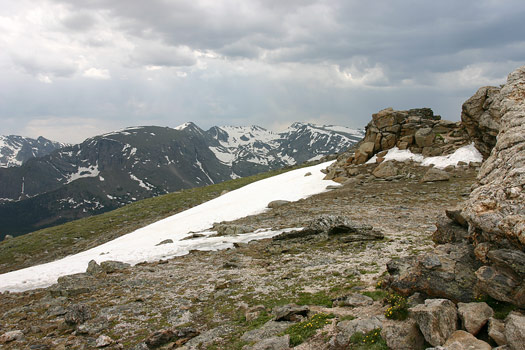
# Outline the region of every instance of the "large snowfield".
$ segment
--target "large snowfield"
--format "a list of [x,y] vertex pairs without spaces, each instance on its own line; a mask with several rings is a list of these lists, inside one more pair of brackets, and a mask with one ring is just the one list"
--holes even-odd
[[[314,166],[295,170],[250,184],[212,200],[137,230],[94,248],[56,261],[19,270],[0,275],[0,291],[21,291],[50,286],[56,282],[58,277],[85,271],[90,260],[100,261],[115,260],[133,264],[145,261],[153,261],[187,254],[191,250],[216,250],[232,247],[234,242],[247,242],[251,240],[268,238],[283,232],[263,230],[236,236],[206,237],[184,240],[195,232],[210,236],[216,232],[207,231],[215,222],[228,221],[263,212],[266,208],[268,203],[274,200],[284,200],[295,201],[325,191],[327,186],[336,184],[335,182],[322,180],[325,175],[320,171],[331,163],[327,162]],[[172,239],[174,243],[158,245],[161,241]],[[305,176],[310,171],[312,176]]]
[[[331,163],[327,162],[314,166],[295,170],[253,183],[195,207],[152,224],[94,248],[56,261],[19,270],[0,275],[0,291],[21,291],[46,287],[56,283],[58,277],[85,271],[90,260],[100,261],[115,260],[133,264],[145,261],[153,261],[188,254],[190,250],[216,250],[230,248],[236,242],[247,242],[252,240],[268,238],[284,232],[282,231],[259,230],[255,232],[234,236],[209,237],[216,233],[208,230],[217,222],[233,220],[267,210],[267,204],[274,200],[284,200],[295,201],[325,191],[328,185],[337,185],[332,181],[322,180],[325,175],[321,171]],[[441,168],[461,162],[482,162],[482,157],[472,144],[459,149],[450,156],[424,158],[420,155],[415,155],[408,151],[401,151],[396,148],[390,150],[385,159],[404,160],[408,159]],[[194,232],[198,232],[205,237],[183,240],[192,236]],[[161,242],[170,238],[174,243],[157,245]],[[369,162],[376,162],[373,157]],[[313,175],[305,176],[309,172]]]

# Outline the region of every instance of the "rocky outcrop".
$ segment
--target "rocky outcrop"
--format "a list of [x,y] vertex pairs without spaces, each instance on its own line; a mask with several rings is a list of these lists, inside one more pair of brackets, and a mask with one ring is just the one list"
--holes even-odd
[[496,143],[496,138],[499,132],[501,115],[500,111],[501,105],[501,96],[500,92],[501,88],[497,87],[486,86],[481,88],[470,98],[462,105],[461,121],[470,137],[474,142],[477,148],[483,155],[485,159],[489,156],[492,149]]
[[421,153],[425,156],[435,156],[452,153],[456,149],[468,143],[468,135],[462,124],[443,120],[429,108],[414,109],[399,111],[388,108],[372,115],[372,121],[367,125],[365,137],[355,152],[354,156],[349,157],[345,162],[353,164],[363,164],[376,153],[396,147],[400,149],[408,149],[415,153]]
[[412,316],[416,321],[426,341],[434,346],[443,345],[454,331],[457,329],[457,310],[455,305],[450,300],[444,299],[426,299],[425,304],[421,304],[409,309]]
[[[481,134],[493,135],[499,127],[498,139],[489,156],[480,169],[477,184],[460,210],[447,211],[448,220],[440,217],[433,239],[437,244],[445,244],[437,247],[434,252],[405,261],[392,263],[388,270],[392,273],[391,287],[407,295],[417,291],[458,301],[471,301],[474,295],[485,294],[498,300],[525,307],[525,197],[523,190],[525,182],[525,65],[510,74],[506,85],[499,89],[482,88],[464,106],[464,122]],[[493,137],[478,137],[477,144],[484,142],[480,149],[491,150]],[[473,122],[475,114],[478,121]],[[471,130],[468,134],[475,135]]]

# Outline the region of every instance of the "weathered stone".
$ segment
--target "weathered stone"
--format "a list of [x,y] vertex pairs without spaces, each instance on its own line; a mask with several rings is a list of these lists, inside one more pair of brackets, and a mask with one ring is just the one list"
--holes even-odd
[[91,318],[91,311],[90,307],[84,304],[73,304],[68,308],[66,313],[64,317],[66,324],[73,326],[78,325],[83,323],[87,320]]
[[502,95],[500,94],[501,90],[499,87],[482,87],[470,98],[463,104],[461,116],[462,123],[465,127],[469,135],[474,141],[477,147],[486,159],[489,155],[496,142],[496,138],[500,128],[501,114],[501,103]]
[[481,340],[479,340],[469,333],[461,330],[457,330],[447,340],[443,346],[448,350],[491,350],[492,348],[489,344]]
[[493,339],[498,345],[506,345],[507,341],[505,335],[505,323],[502,321],[491,317],[488,322],[488,333],[489,337]]
[[487,257],[492,264],[499,267],[515,273],[525,279],[525,253],[521,251],[517,250],[507,249],[500,249],[498,250],[492,250],[487,253]]
[[268,203],[267,207],[272,209],[280,207],[286,204],[290,203],[290,201],[286,200],[275,200]]
[[171,244],[175,242],[171,239],[167,239],[165,240],[164,240],[160,242],[157,244],[155,245],[158,246],[167,244]]
[[339,322],[336,327],[337,329],[337,333],[334,340],[335,347],[345,347],[350,343],[350,339],[352,335],[358,332],[365,334],[371,331],[382,327],[382,320],[377,317],[369,317],[371,318],[357,319]]
[[266,310],[266,309],[264,305],[257,305],[247,309],[245,313],[245,318],[247,322],[249,322],[257,318],[262,312]]
[[394,161],[385,161],[376,167],[372,173],[375,177],[380,178],[387,178],[393,176],[395,176],[399,174],[399,170]]
[[[263,340],[258,342],[251,347],[247,347],[246,349],[253,350],[285,350],[289,349],[290,335],[285,335],[283,336],[276,336],[269,338]],[[242,349],[245,350],[245,348]]]
[[518,290],[518,287],[521,281],[506,273],[492,266],[482,266],[477,270],[475,274],[478,280],[478,288],[485,293],[498,300],[512,303],[515,302],[515,294]]
[[437,220],[436,225],[437,229],[432,235],[432,239],[435,243],[440,244],[459,242],[463,241],[468,235],[467,229],[452,222],[445,216],[440,216]]
[[95,275],[103,272],[102,268],[100,266],[95,260],[91,260],[90,262],[89,260],[88,266],[86,270],[86,273],[91,275]]
[[15,331],[10,331],[5,333],[0,336],[0,344],[3,344],[19,340],[22,340],[24,337],[24,333],[20,330],[13,330]]
[[501,115],[499,131],[496,143],[490,155],[480,169],[478,176],[479,186],[472,191],[463,211],[463,214],[469,223],[469,229],[474,239],[481,242],[488,241],[503,249],[513,249],[525,252],[525,192],[521,189],[525,181],[525,122],[525,65],[511,73],[496,99],[501,99],[499,111]]
[[91,291],[95,282],[94,277],[85,273],[77,273],[79,274],[68,275],[59,277],[56,284],[52,285],[49,289],[50,294],[55,297],[60,296],[70,297],[85,293],[87,293]]
[[457,304],[459,316],[466,331],[474,335],[477,335],[481,329],[495,313],[485,302],[481,302],[477,303],[473,302],[474,303],[459,303]]
[[362,164],[364,163],[370,158],[374,151],[375,143],[373,142],[364,142],[356,151],[354,156],[355,160],[355,164]]
[[241,336],[241,340],[249,342],[255,342],[272,337],[276,336],[281,333],[289,327],[293,323],[289,322],[283,322],[269,321],[259,328],[246,332]]
[[468,228],[468,224],[464,217],[461,213],[461,209],[457,208],[453,208],[455,209],[449,209],[445,210],[445,213],[448,218],[452,220],[460,226]]
[[[216,231],[218,236],[226,236],[237,235],[252,232],[256,230],[253,226],[248,225],[226,224],[215,224],[212,229]],[[269,208],[271,204],[273,209],[281,205],[283,205],[286,203],[275,203],[270,202],[268,206]],[[276,202],[282,202],[280,201],[273,201]]]
[[417,322],[411,318],[404,321],[385,321],[382,326],[381,335],[386,342],[389,349],[396,350],[419,350],[423,348],[424,338],[418,327]]
[[445,181],[449,181],[450,179],[450,174],[449,174],[445,171],[438,169],[434,168],[430,168],[424,175],[421,179],[420,182],[426,182]]
[[179,328],[172,328],[160,330],[153,333],[145,339],[145,343],[149,348],[153,348],[158,347],[169,342],[177,341],[181,345],[191,339],[199,335],[198,331],[191,327],[183,327]]
[[505,320],[505,336],[507,343],[511,350],[522,350],[525,343],[525,317],[523,314],[516,312],[511,312]]
[[114,343],[114,340],[111,338],[105,335],[101,335],[96,339],[95,346],[98,348],[100,348],[108,346]]
[[356,307],[369,305],[373,304],[373,299],[365,295],[363,295],[358,293],[354,293],[344,297],[336,299],[334,302],[335,307],[336,306],[345,306]]
[[397,138],[395,134],[387,133],[382,135],[381,144],[381,149],[383,150],[387,150],[395,146],[396,144]]
[[130,264],[118,261],[114,261],[108,260],[109,261],[104,261],[100,263],[100,266],[104,272],[109,273],[113,273],[124,270],[130,267],[131,266]]
[[410,314],[416,321],[426,341],[434,346],[443,345],[450,336],[457,328],[457,310],[455,305],[450,300],[444,299],[426,299],[425,304],[421,304],[409,309]]
[[410,295],[417,291],[429,296],[444,298],[466,302],[472,301],[476,294],[474,290],[477,282],[475,272],[481,264],[475,260],[472,245],[465,243],[439,245],[434,251],[415,257],[408,257],[390,261],[386,266],[391,276],[389,280],[391,288],[404,295]]
[[289,321],[294,322],[299,321],[308,316],[309,308],[306,306],[300,306],[293,304],[287,304],[287,305],[276,307],[271,311],[274,315],[274,320],[278,322],[283,321]]
[[431,128],[421,128],[416,131],[414,135],[415,143],[416,143],[418,147],[422,148],[424,147],[431,146],[434,139],[434,135]]

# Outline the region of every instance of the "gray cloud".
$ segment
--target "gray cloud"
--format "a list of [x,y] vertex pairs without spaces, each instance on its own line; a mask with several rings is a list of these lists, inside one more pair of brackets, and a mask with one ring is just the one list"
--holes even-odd
[[[462,102],[481,85],[502,83],[507,73],[523,63],[525,55],[525,5],[521,0],[417,1],[305,0],[187,1],[95,0],[78,2],[73,0],[49,0],[44,2],[47,17],[39,21],[30,16],[24,23],[15,22],[16,5],[10,11],[12,22],[0,23],[0,30],[10,34],[0,39],[0,45],[7,48],[0,56],[0,69],[9,72],[0,84],[0,117],[6,120],[16,117],[22,123],[39,120],[24,130],[48,130],[54,121],[69,117],[80,118],[112,120],[103,127],[144,124],[175,125],[191,119],[203,127],[219,124],[258,124],[268,126],[303,120],[364,126],[374,112],[384,107],[405,108],[428,106],[449,119],[458,120]],[[27,13],[40,3],[27,0],[19,14]],[[16,66],[23,74],[15,73],[7,61]],[[24,75],[39,77],[35,82]],[[0,130],[0,134],[15,132]]]

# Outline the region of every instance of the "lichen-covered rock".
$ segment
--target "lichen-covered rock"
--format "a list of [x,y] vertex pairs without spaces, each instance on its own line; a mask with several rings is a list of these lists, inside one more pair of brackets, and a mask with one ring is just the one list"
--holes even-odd
[[444,299],[426,299],[425,304],[421,304],[409,309],[410,314],[416,321],[426,341],[434,346],[443,345],[450,336],[457,328],[457,310],[455,305],[450,300]]
[[525,343],[525,315],[517,312],[511,312],[505,320],[505,336],[508,344],[511,350],[522,350]]
[[445,171],[438,169],[434,168],[430,168],[424,175],[421,179],[420,181],[423,182],[445,181],[451,180],[450,179],[450,174]]
[[243,350],[285,350],[289,349],[289,345],[290,337],[288,334],[283,336],[276,336],[261,340],[254,345],[250,347],[243,347]]
[[370,318],[357,319],[339,322],[336,327],[337,329],[337,333],[335,337],[332,341],[336,348],[344,347],[349,345],[351,336],[358,332],[365,334],[371,331],[382,327],[382,320],[378,317],[368,317]]
[[488,322],[488,333],[489,337],[495,341],[499,346],[508,344],[505,335],[505,323],[502,321],[491,317]]
[[365,295],[357,293],[354,293],[349,295],[336,299],[333,304],[336,306],[346,306],[353,307],[364,306],[373,304],[373,299]]
[[460,330],[453,333],[447,340],[444,345],[445,349],[450,350],[469,350],[473,349],[478,350],[490,350],[492,349],[491,345],[484,341],[480,340],[475,337],[470,333]]
[[274,315],[274,320],[278,322],[281,321],[290,321],[294,322],[299,321],[308,316],[309,310],[308,306],[300,306],[293,304],[287,304],[287,305],[276,307],[271,311]]
[[507,82],[501,90],[501,110],[500,131],[495,145],[488,159],[483,163],[478,176],[479,186],[473,190],[462,212],[468,222],[471,235],[478,241],[487,241],[492,242],[499,247],[525,251],[525,194],[523,190],[525,183],[525,133],[525,65],[511,73],[508,78]]
[[66,323],[73,326],[78,325],[83,323],[87,320],[91,318],[91,311],[90,307],[84,304],[73,304],[68,308],[66,313],[64,317]]
[[488,321],[494,314],[494,312],[490,306],[484,302],[474,303],[459,303],[457,304],[459,316],[466,331],[474,335],[477,335],[481,329]]
[[4,344],[10,342],[18,340],[22,340],[24,337],[24,333],[20,330],[13,330],[15,331],[10,331],[5,333],[0,336],[0,344]]
[[419,350],[423,348],[424,338],[418,327],[417,322],[411,318],[404,321],[385,321],[382,326],[381,335],[386,342],[389,349],[396,350]]
[[103,271],[107,273],[112,273],[120,271],[129,268],[131,265],[127,263],[117,261],[107,260],[109,261],[104,261],[100,263],[100,266]]
[[469,135],[475,143],[477,149],[483,154],[484,158],[488,157],[492,149],[496,143],[496,138],[499,132],[501,115],[500,111],[501,97],[499,87],[493,87],[487,86],[481,88],[470,98],[462,106],[461,120]]

